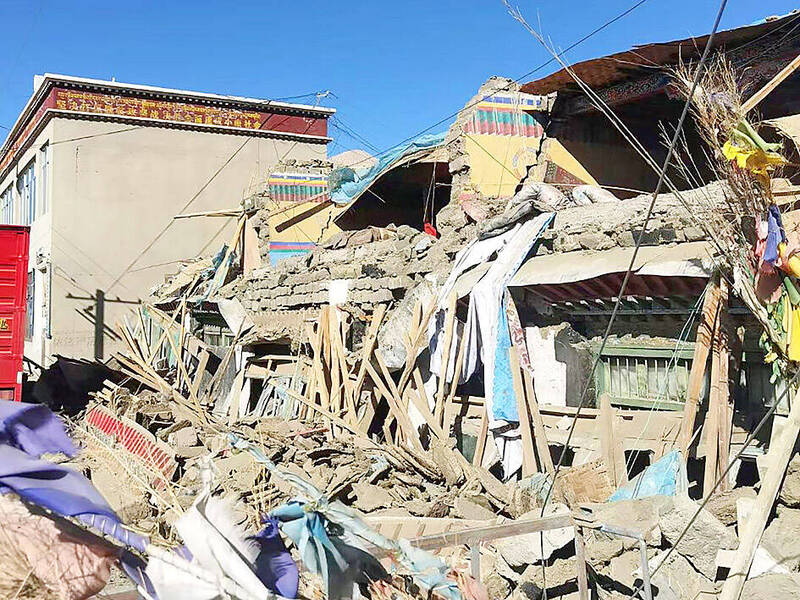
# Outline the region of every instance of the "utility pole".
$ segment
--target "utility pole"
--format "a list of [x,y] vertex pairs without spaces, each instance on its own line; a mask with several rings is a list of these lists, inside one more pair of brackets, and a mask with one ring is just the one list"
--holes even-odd
[[94,359],[102,362],[104,351],[103,345],[104,341],[104,310],[105,298],[103,290],[97,289],[95,296],[95,309],[94,332]]

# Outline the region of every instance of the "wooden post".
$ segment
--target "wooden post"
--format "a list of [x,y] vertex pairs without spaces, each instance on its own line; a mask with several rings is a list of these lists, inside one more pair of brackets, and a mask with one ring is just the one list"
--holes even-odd
[[[730,419],[733,413],[729,409],[729,391],[728,368],[730,354],[729,339],[726,322],[728,294],[727,283],[724,279],[720,281],[720,291],[719,308],[714,330],[709,403],[705,423],[705,439],[706,449],[703,493],[707,496],[719,475],[726,469],[729,455],[728,450],[731,426]],[[728,488],[727,482],[722,482],[719,489],[725,492]]]
[[480,429],[476,443],[475,452],[473,458],[473,465],[477,467],[482,466],[483,456],[484,456],[488,435],[488,426],[489,422],[488,415],[485,405],[482,413]]
[[614,435],[614,426],[615,412],[612,406],[608,394],[600,394],[600,413],[598,419],[601,447],[601,451],[608,473],[616,487],[627,481],[627,473],[623,449],[618,445]]
[[750,569],[752,561],[778,493],[800,431],[800,393],[796,393],[793,399],[789,416],[780,435],[768,453],[772,459],[764,477],[754,507],[739,536],[739,544],[734,561],[722,589],[720,600],[738,600]]
[[547,439],[545,427],[539,408],[535,393],[532,376],[524,367],[522,371],[528,410],[529,408],[534,432],[534,439],[539,460],[539,467],[541,472],[545,472],[553,474],[555,470]]
[[521,433],[523,450],[522,471],[522,476],[527,477],[536,472],[535,465],[535,458],[532,434],[532,430],[522,384],[518,357],[515,347],[509,348],[509,360],[513,386],[519,418],[519,428]]
[[577,579],[579,595],[579,600],[590,600],[587,577],[585,553],[585,544],[583,530],[582,526],[574,525],[575,539],[575,544]]
[[446,398],[445,394],[451,348],[452,339],[454,331],[456,318],[457,295],[454,291],[448,299],[447,309],[445,315],[445,319],[444,332],[442,340],[440,373],[438,383],[438,391],[435,400],[435,416],[440,424],[442,425]]
[[717,320],[720,296],[719,275],[714,275],[706,292],[704,300],[701,319],[698,326],[691,371],[690,373],[682,423],[678,439],[678,447],[686,460],[688,456],[689,445],[694,433],[694,427],[701,393],[706,370],[706,365],[711,344],[714,327]]

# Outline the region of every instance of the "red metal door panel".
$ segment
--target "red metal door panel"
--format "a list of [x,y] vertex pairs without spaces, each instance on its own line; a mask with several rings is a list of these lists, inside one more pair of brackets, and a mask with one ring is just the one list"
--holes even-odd
[[21,382],[24,347],[29,237],[29,227],[20,226],[0,225],[0,399],[8,399],[21,400]]

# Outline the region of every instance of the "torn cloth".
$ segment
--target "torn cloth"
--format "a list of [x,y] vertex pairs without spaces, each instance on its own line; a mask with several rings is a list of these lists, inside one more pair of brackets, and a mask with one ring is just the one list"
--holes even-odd
[[556,213],[544,213],[514,229],[511,238],[499,253],[487,272],[472,289],[468,314],[469,332],[479,340],[480,356],[484,366],[485,404],[492,429],[502,425],[502,421],[518,421],[515,396],[508,366],[508,351],[511,346],[510,333],[505,308],[505,296],[508,292],[506,287],[554,217]]
[[[142,551],[149,542],[148,538],[125,529],[118,517],[95,487],[81,474],[66,467],[48,462],[39,458],[44,453],[62,453],[73,457],[77,452],[61,421],[45,406],[18,402],[0,401],[0,494],[14,492],[22,499],[64,517],[74,517],[127,545]],[[137,573],[139,564],[133,555],[125,553],[121,558],[121,565],[138,584],[147,584]]]

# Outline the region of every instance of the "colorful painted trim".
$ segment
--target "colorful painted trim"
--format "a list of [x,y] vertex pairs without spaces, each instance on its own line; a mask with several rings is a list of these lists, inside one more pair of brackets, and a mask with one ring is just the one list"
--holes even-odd
[[159,441],[148,431],[137,424],[124,417],[118,417],[102,406],[94,406],[87,413],[85,417],[86,424],[108,437],[119,447],[123,448],[135,459],[144,463],[150,471],[155,470],[164,476],[163,480],[156,476],[152,482],[157,489],[165,489],[165,481],[169,481],[177,468],[177,464],[172,451],[167,445]]
[[312,242],[269,242],[269,254],[270,264],[274,266],[281,261],[292,257],[304,255],[313,250],[316,244]]
[[512,95],[510,94],[499,94],[487,97],[476,106],[483,109],[494,108],[513,107],[518,106],[524,110],[536,110],[545,111],[549,109],[549,100],[547,96],[543,96],[521,93]]
[[510,109],[483,110],[479,109],[473,112],[471,119],[465,123],[464,129],[465,133],[489,135],[516,136],[539,138],[543,136],[543,128],[533,116],[521,111],[517,111]]
[[53,86],[40,101],[36,111],[19,132],[15,132],[0,161],[0,174],[2,174],[30,139],[33,131],[46,124],[51,117],[62,115],[73,116],[104,115],[122,120],[148,121],[193,128],[223,129],[252,135],[290,135],[306,136],[312,142],[327,142],[327,119],[323,117],[244,109],[173,100],[163,100],[131,95],[78,90]]
[[273,200],[280,202],[294,202],[298,203],[309,202],[324,202],[329,200],[327,176],[323,175],[290,173],[274,173],[268,179],[268,188],[270,196]]
[[488,97],[476,105],[464,126],[465,133],[473,134],[531,137],[540,138],[543,134],[543,129],[537,120],[528,110],[541,111],[548,110],[548,97],[517,93],[516,94],[496,95]]

